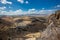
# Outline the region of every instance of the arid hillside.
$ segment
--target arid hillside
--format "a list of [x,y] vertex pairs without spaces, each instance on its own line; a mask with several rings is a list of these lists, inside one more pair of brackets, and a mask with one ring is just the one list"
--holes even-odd
[[[36,17],[32,16],[21,16],[17,17],[9,16],[0,17],[0,39],[4,40],[18,40],[15,38],[26,38],[24,40],[28,38],[36,38],[36,40],[60,40],[60,30],[59,32],[60,28],[60,10],[56,11],[53,15],[52,13],[51,15],[47,17],[46,16],[44,17],[40,17],[42,16],[38,17],[34,16]],[[3,39],[3,37],[4,37],[4,38]],[[14,39],[12,39],[12,38],[13,38]]]

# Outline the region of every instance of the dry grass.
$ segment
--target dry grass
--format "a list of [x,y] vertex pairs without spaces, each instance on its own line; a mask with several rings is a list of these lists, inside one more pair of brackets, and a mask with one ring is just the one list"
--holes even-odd
[[37,38],[41,36],[41,33],[39,32],[35,33],[31,33],[24,36],[24,37],[29,38],[35,38],[33,37]]

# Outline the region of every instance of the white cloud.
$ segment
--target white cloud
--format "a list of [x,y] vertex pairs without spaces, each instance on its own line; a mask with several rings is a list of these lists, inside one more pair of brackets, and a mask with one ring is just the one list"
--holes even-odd
[[6,0],[0,0],[1,3],[4,4],[11,4],[13,3]]
[[8,7],[11,8],[11,6]]
[[28,11],[35,11],[37,9],[31,8],[33,9],[29,9]]
[[0,10],[0,15],[19,15],[23,14],[24,10],[23,12],[20,8],[19,10],[13,11],[12,10],[8,11],[4,11]]
[[45,8],[42,8],[43,11]]
[[27,4],[30,2],[22,0],[16,0],[22,4],[24,3]]
[[60,8],[60,5],[56,5],[55,8]]
[[23,4],[24,2],[24,0],[16,0],[19,2]]
[[37,13],[40,14],[50,14],[54,13],[55,10],[41,10]]
[[2,7],[0,7],[0,10],[5,10],[7,8],[4,6]]
[[14,11],[11,10],[9,11],[0,10],[0,15],[20,15],[31,14],[51,14],[56,10],[37,10],[33,8],[34,9],[30,9],[26,11],[24,11],[21,9]]
[[37,10],[33,8],[31,10],[30,8],[27,12],[27,14],[36,14],[37,12]]
[[28,4],[30,2],[27,1],[24,3]]
[[60,7],[60,5],[57,5],[57,7]]

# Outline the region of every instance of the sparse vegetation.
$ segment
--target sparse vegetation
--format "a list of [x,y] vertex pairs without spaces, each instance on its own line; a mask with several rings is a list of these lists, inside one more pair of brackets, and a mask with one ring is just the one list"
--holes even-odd
[[[55,14],[50,15],[48,18],[44,17],[37,17],[27,16],[19,17],[21,16],[17,17],[12,17],[14,16],[10,17],[12,16],[8,17],[9,16],[5,17],[7,16],[3,17],[0,17],[0,38],[6,39],[8,39],[8,37],[14,37],[12,38],[17,37],[19,37],[30,38],[28,37],[32,38],[36,37],[36,38],[44,40],[60,40],[60,30],[59,32],[60,28],[60,10],[59,10],[55,12]],[[52,38],[53,36],[54,38],[55,39]],[[3,38],[3,37],[4,37],[5,38]]]

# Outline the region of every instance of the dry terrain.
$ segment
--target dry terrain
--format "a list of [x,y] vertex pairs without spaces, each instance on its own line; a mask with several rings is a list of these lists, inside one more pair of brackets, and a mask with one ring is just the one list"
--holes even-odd
[[16,17],[10,16],[4,16],[0,17],[0,40],[60,40],[60,30],[59,32],[60,28],[60,10],[56,11],[55,13],[48,16],[43,17],[39,16],[14,16]]

